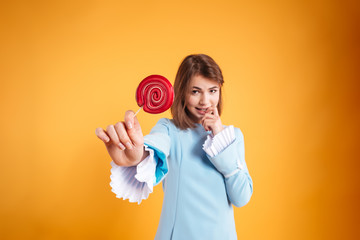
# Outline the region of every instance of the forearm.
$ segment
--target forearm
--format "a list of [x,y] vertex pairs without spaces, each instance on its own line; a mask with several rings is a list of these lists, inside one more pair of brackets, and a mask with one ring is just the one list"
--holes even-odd
[[[252,194],[252,180],[249,174],[245,161],[245,152],[243,135],[239,129],[236,130],[231,127],[226,128],[225,132],[220,133],[217,139],[213,139],[212,143],[210,146],[211,141],[204,144],[205,150],[208,154],[209,159],[213,164],[217,170],[223,174],[225,180],[228,197],[233,204],[238,207],[244,206],[250,199]],[[225,136],[233,136],[229,138]],[[221,144],[223,148],[219,147]]]
[[229,199],[232,204],[237,207],[241,207],[245,205],[249,202],[253,192],[253,185],[252,180],[250,176],[247,171],[241,170],[229,178],[225,178],[226,187],[228,196]]

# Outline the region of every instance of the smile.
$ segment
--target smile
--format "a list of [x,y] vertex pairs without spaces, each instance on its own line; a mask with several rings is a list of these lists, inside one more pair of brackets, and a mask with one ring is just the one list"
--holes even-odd
[[199,113],[203,115],[204,114],[206,113],[207,108],[201,108],[195,107],[195,108]]

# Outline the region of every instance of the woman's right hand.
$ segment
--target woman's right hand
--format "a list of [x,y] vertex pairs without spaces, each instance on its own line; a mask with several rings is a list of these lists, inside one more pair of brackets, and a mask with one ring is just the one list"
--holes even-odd
[[148,156],[148,152],[144,150],[144,140],[141,128],[139,123],[133,111],[127,111],[125,114],[124,122],[119,122],[114,125],[109,125],[105,130],[101,128],[97,128],[95,132],[98,138],[104,142],[108,152],[111,158],[117,165],[122,166],[135,166]]

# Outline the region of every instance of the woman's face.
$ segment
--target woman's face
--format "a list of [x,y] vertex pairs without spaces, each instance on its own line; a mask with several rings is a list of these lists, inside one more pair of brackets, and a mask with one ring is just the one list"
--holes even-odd
[[186,100],[185,104],[190,114],[190,116],[196,123],[200,123],[202,119],[206,112],[207,108],[211,107],[217,107],[219,101],[220,89],[220,84],[213,80],[206,78],[201,75],[196,75],[190,80],[189,89],[186,95]]

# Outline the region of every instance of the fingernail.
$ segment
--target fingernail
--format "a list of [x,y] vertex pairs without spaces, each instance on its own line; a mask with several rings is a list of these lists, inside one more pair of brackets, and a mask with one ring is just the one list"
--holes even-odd
[[126,146],[128,149],[132,149],[132,146],[130,142],[128,142],[127,141]]
[[125,147],[122,143],[119,143],[118,145],[122,151],[123,149],[124,151]]
[[109,138],[108,138],[106,138],[104,139],[107,144],[110,140]]
[[132,127],[132,125],[130,121],[126,123],[128,124],[127,125],[128,129],[131,129]]

